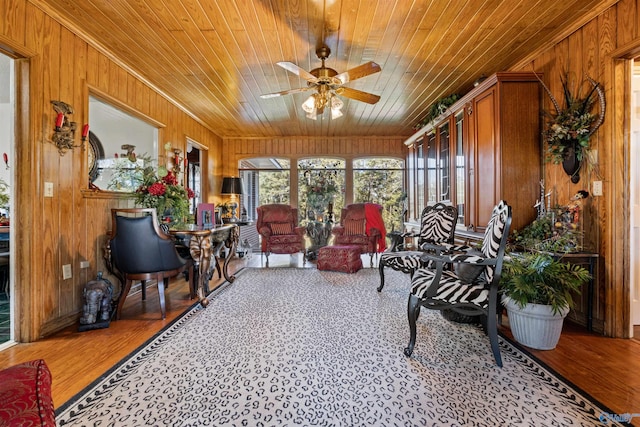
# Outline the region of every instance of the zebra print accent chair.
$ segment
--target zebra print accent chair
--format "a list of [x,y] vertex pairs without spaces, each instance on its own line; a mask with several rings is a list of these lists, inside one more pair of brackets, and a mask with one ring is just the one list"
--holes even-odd
[[[407,357],[412,354],[416,339],[416,324],[421,307],[442,311],[448,309],[467,316],[481,316],[485,332],[489,337],[490,343],[497,365],[502,367],[502,361],[498,345],[497,322],[498,290],[505,250],[511,222],[511,207],[502,200],[493,210],[489,223],[485,231],[480,252],[471,248],[461,253],[441,255],[424,254],[423,262],[433,261],[433,268],[418,268],[412,279],[412,285],[408,303],[408,318],[410,330],[410,341],[404,352]],[[474,279],[468,277],[463,280],[461,266],[470,267],[480,267]],[[453,269],[444,269],[448,265],[453,265]]]
[[418,237],[418,246],[421,250],[408,251],[404,250],[392,252],[385,252],[381,255],[379,263],[380,284],[377,289],[379,293],[383,288],[385,283],[384,268],[389,267],[397,271],[401,271],[412,276],[416,269],[422,266],[421,257],[425,251],[431,251],[439,255],[443,252],[449,250],[453,244],[458,215],[457,207],[445,205],[441,202],[431,206],[427,206],[422,212],[421,217],[421,226],[419,234],[411,233],[404,233],[402,237]]

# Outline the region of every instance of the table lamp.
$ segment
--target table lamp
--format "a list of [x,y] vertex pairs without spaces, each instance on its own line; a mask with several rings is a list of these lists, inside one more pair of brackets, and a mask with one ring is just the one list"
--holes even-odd
[[223,177],[223,180],[221,194],[226,195],[231,195],[231,201],[228,205],[231,207],[232,213],[231,222],[237,222],[238,220],[237,213],[238,203],[236,200],[237,195],[244,194],[242,179],[239,177]]

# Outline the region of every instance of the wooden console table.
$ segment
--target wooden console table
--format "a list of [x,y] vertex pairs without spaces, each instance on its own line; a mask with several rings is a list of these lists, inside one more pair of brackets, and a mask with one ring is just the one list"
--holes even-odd
[[228,263],[235,253],[239,235],[238,226],[234,224],[219,225],[214,227],[204,227],[190,224],[173,227],[169,231],[170,234],[178,236],[185,236],[190,238],[189,247],[190,254],[193,260],[194,266],[190,279],[191,297],[197,296],[200,300],[201,305],[205,307],[210,303],[205,294],[208,289],[208,280],[212,257],[217,264],[221,248],[226,245],[229,250],[225,258],[222,271],[226,280],[232,283],[235,279],[235,275],[228,275]]

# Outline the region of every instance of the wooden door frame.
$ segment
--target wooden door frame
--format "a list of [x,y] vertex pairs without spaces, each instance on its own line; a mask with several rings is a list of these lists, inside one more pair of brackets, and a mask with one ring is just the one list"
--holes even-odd
[[38,297],[34,291],[33,283],[37,283],[37,272],[32,268],[34,248],[34,212],[33,205],[40,195],[41,174],[38,166],[41,153],[39,144],[35,143],[38,133],[30,119],[31,113],[35,110],[31,96],[32,78],[36,78],[31,73],[33,62],[38,60],[36,53],[23,46],[18,45],[10,38],[0,35],[0,50],[14,59],[15,81],[15,127],[13,144],[14,156],[13,165],[15,169],[13,182],[15,199],[13,204],[11,237],[14,241],[15,254],[12,254],[14,271],[12,276],[14,293],[13,319],[14,337],[15,342],[30,342],[37,339],[41,313],[31,308],[37,306]]
[[[605,319],[604,332],[606,336],[630,338],[631,307],[630,256],[630,233],[628,233],[631,224],[630,211],[630,139],[631,113],[628,108],[630,104],[631,62],[634,58],[640,56],[640,37],[613,51],[605,59],[605,82],[610,82],[609,95],[611,110],[605,118],[605,135],[608,134],[612,142],[606,179],[611,183],[606,200],[606,210],[608,219],[606,240],[602,242],[605,268]],[[624,194],[622,198],[615,197],[620,193]]]

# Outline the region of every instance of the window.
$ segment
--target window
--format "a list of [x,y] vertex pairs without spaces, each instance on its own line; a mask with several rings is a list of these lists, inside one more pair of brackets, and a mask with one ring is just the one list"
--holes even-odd
[[344,205],[345,179],[345,160],[333,158],[315,158],[298,160],[298,188],[299,194],[298,201],[300,221],[308,220],[315,221],[340,220],[334,216],[340,213]]
[[402,230],[406,208],[405,204],[406,194],[403,187],[404,161],[399,159],[385,158],[365,158],[354,160],[353,165],[354,203],[374,202],[383,206],[383,220],[388,231],[397,230]]
[[243,181],[244,189],[246,193],[241,196],[241,206],[246,209],[249,220],[257,220],[257,215],[256,208],[261,205],[277,203],[284,204],[290,204],[290,160],[282,158],[252,158],[240,160],[239,171],[239,175]]

